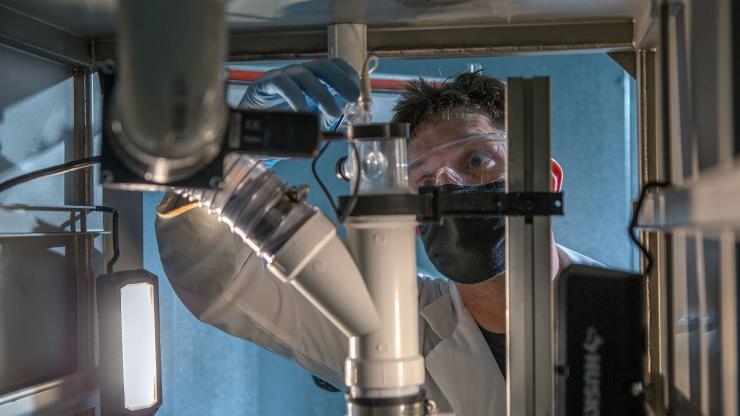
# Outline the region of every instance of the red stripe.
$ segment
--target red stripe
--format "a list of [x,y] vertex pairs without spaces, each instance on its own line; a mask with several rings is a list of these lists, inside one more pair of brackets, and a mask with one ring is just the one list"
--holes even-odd
[[238,70],[234,70],[230,69],[228,72],[228,81],[254,81],[265,73],[264,71],[254,71]]
[[[371,79],[371,85],[373,89],[380,90],[401,91],[406,88],[407,81],[394,79]],[[240,70],[228,69],[228,81],[235,81],[250,82],[257,79],[265,73],[264,71],[256,71]]]

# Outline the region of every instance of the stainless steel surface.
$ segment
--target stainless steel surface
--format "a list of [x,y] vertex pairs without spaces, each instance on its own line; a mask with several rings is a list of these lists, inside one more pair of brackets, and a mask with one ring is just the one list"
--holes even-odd
[[89,39],[83,36],[68,32],[50,24],[0,4],[0,43],[15,47],[49,59],[73,65],[89,65],[91,58]]
[[[361,1],[348,6],[345,2],[297,2],[288,4],[260,1],[229,2],[227,19],[230,24],[230,60],[307,58],[325,56],[330,44],[326,25],[350,21],[368,23],[368,50],[380,56],[441,56],[525,53],[572,50],[594,50],[609,51],[633,49],[634,28],[633,19],[643,8],[640,0],[625,2],[610,0],[597,5],[592,2],[529,0],[525,1],[501,0],[492,4],[470,1],[456,3],[446,0],[436,1],[422,8],[417,0],[373,2],[366,9]],[[95,60],[116,57],[115,24],[116,9],[114,0],[85,2],[78,0],[59,2],[52,0],[0,0],[0,41],[55,60],[76,65],[91,65]]]
[[[704,2],[693,0],[690,12],[691,21],[688,30],[690,38],[692,121],[699,171],[711,170],[718,165],[729,167],[736,161],[733,146],[734,133],[733,94],[733,79],[732,56],[738,53],[738,45],[733,45],[732,34],[732,6],[737,7],[737,0],[717,0],[710,2]],[[734,82],[738,82],[737,68],[735,68]]]
[[17,236],[44,235],[73,235],[88,232],[95,235],[105,232],[102,227],[104,214],[98,211],[96,207],[88,206],[37,206],[15,205],[0,205],[0,218],[13,218],[13,222],[6,221],[0,235],[7,236],[13,235]]
[[639,227],[647,229],[667,231],[678,228],[709,229],[731,228],[740,229],[740,175],[740,165],[726,171],[716,171],[711,174],[705,174],[694,180],[686,182],[682,185],[650,192],[646,198],[639,220]]
[[100,235],[109,235],[110,232],[100,229],[93,229],[91,230],[83,231],[61,232],[39,232],[17,233],[0,233],[0,240],[30,238],[37,238],[41,237],[45,238],[64,237],[96,237]]
[[365,61],[367,48],[367,26],[363,24],[353,23],[341,23],[337,24],[332,24],[327,27],[327,49],[329,57],[336,57],[341,58],[348,62],[358,73],[362,73],[362,68]]
[[[633,49],[633,24],[631,20],[609,20],[601,21],[528,23],[479,25],[454,24],[442,26],[367,27],[367,47],[369,52],[379,56],[441,56],[537,53],[561,51],[625,51]],[[286,28],[282,30],[258,31],[231,31],[229,47],[231,61],[266,59],[308,58],[326,56],[329,45],[328,40],[329,35],[325,28]],[[95,52],[98,59],[115,57],[115,40],[111,38],[95,41]]]
[[[554,360],[553,311],[551,280],[551,217],[506,217],[506,231],[507,273],[507,411],[509,415],[554,415]],[[532,79],[510,78],[507,84],[507,135],[508,141],[507,192],[549,191],[550,177],[550,86],[548,78],[536,78]]]
[[28,205],[18,204],[11,204],[9,205],[0,205],[0,210],[14,210],[37,211],[60,212],[67,212],[72,213],[85,212],[98,211],[97,206],[87,205],[72,205],[74,204],[59,206]]
[[632,48],[633,25],[631,20],[608,19],[600,21],[574,22],[563,21],[553,22],[531,22],[515,24],[465,25],[459,22],[445,26],[368,28],[368,50],[379,55],[393,56],[477,54],[501,54],[577,50],[626,50]]
[[658,29],[657,24],[659,13],[660,0],[643,0],[640,12],[636,15],[634,20],[635,24],[635,46],[640,49],[646,49],[655,47],[659,42]]
[[[646,391],[646,404],[655,415],[664,415],[668,406],[668,401],[671,383],[670,365],[672,354],[670,341],[672,308],[668,270],[672,251],[670,237],[663,234],[651,233],[642,233],[641,240],[653,255],[654,266],[647,281],[646,290],[648,326],[647,341],[647,379],[650,383]],[[664,139],[661,135],[660,117],[661,111],[659,103],[660,95],[660,78],[657,53],[653,50],[640,50],[638,54],[638,165],[638,179],[640,185],[650,181],[665,179],[666,164]],[[658,25],[653,25],[650,30],[656,31]]]
[[[95,334],[94,301],[95,292],[94,235],[79,235],[70,240],[65,258],[68,276],[73,280],[76,291],[77,364],[75,369],[79,372],[95,368]],[[92,82],[92,73],[85,69],[75,69],[73,73],[74,81],[74,98],[73,107],[74,127],[73,144],[67,147],[66,160],[74,160],[93,156],[91,88]],[[74,205],[93,205],[93,196],[92,169],[85,169],[71,174],[65,186],[65,202]],[[80,230],[87,230],[87,211],[80,211]]]
[[[570,21],[610,18],[632,19],[641,14],[645,0],[490,0],[385,0],[369,1],[315,0],[234,0],[227,2],[227,16],[232,30],[252,30],[279,29],[303,27],[323,28],[330,24],[347,22],[364,23],[374,27],[385,26],[408,26],[463,24],[477,24]],[[3,0],[0,3],[84,37],[93,38],[104,37],[113,34],[118,3],[114,0]]]
[[433,406],[427,406],[426,402],[422,401],[411,404],[401,404],[393,406],[359,406],[348,401],[348,409],[347,414],[350,416],[419,416],[434,415],[429,410],[433,409]]
[[97,376],[97,369],[87,371],[56,379],[0,396],[0,413],[4,416],[51,415],[76,415],[94,408],[99,404],[99,392]]
[[738,355],[731,352],[738,351],[738,318],[737,291],[738,279],[737,272],[740,268],[737,248],[740,243],[740,234],[728,230],[723,232],[721,236],[720,301],[720,324],[721,342],[720,351],[729,352],[722,354],[721,362],[722,374],[722,389],[724,393],[722,399],[722,407],[725,415],[737,415],[739,410],[738,396],[732,392],[738,392]]
[[[330,45],[327,25],[347,22],[366,23],[368,27],[367,43],[369,51],[382,56],[413,56],[527,53],[572,50],[632,50],[635,30],[633,19],[644,14],[643,0],[605,0],[597,3],[585,0],[500,0],[490,3],[479,0],[456,2],[449,0],[387,0],[375,2],[304,1],[276,2],[265,0],[243,0],[229,2],[227,20],[230,27],[230,60],[298,58],[325,56]],[[0,40],[64,62],[84,65],[98,59],[115,57],[115,25],[116,9],[114,0],[85,1],[81,0],[56,1],[52,0],[0,0]]]
[[174,9],[169,1],[159,0],[150,2],[123,1],[119,13],[117,82],[109,108],[111,136],[107,143],[123,164],[134,173],[148,181],[164,184],[175,182],[190,177],[214,161],[220,151],[228,117],[223,85],[223,62],[226,52],[226,36],[224,24],[224,3],[220,1],[182,0]]

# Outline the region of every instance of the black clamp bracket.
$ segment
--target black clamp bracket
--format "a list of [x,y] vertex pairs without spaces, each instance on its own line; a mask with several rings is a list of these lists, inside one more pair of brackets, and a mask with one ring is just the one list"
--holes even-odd
[[171,187],[206,188],[216,189],[223,178],[223,163],[228,154],[235,153],[248,154],[252,156],[313,158],[317,152],[322,135],[318,115],[312,112],[297,112],[285,110],[252,110],[233,108],[229,110],[227,127],[223,135],[220,153],[211,162],[189,177],[178,181],[165,184],[150,181],[131,170],[116,152],[113,143],[116,139],[115,134],[112,130],[110,116],[116,75],[114,66],[109,65],[100,69],[99,74],[103,100],[103,110],[101,182],[110,188],[137,190],[165,190]]
[[[563,215],[563,206],[562,193],[538,192],[493,193],[487,191],[459,193],[440,192],[438,188],[421,188],[418,195],[406,194],[363,195],[358,197],[350,216],[399,215],[416,215],[419,222],[439,222],[444,217],[464,216],[469,217],[510,216],[542,216]],[[339,200],[339,209],[344,210],[352,197],[342,196]]]

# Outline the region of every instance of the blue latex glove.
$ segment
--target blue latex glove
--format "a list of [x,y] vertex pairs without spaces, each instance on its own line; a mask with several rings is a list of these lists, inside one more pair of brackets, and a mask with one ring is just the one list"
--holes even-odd
[[337,122],[347,102],[355,102],[359,95],[359,77],[356,71],[345,61],[339,58],[317,60],[268,71],[249,86],[239,105],[240,108],[264,109],[291,109],[301,111],[319,111],[322,116],[322,127],[326,130],[331,130]]

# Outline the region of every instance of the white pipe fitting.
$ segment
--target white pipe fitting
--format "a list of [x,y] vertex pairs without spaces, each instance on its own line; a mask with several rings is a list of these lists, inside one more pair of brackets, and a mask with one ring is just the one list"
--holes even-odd
[[348,232],[347,244],[355,259],[380,317],[380,326],[367,334],[350,338],[349,358],[346,362],[345,381],[353,397],[377,398],[400,397],[418,394],[426,376],[424,362],[420,352],[419,336],[418,287],[416,272],[415,239],[416,218],[412,216],[368,216],[364,217],[350,217],[345,224]]

